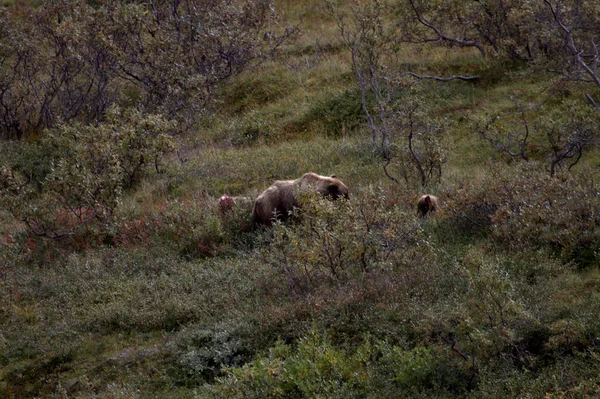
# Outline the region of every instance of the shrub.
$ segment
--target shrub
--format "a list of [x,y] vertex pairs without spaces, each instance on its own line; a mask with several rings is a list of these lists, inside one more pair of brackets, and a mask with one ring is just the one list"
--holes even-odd
[[464,389],[452,385],[452,374],[462,374],[456,367],[437,351],[422,347],[407,349],[392,345],[384,341],[374,341],[368,337],[364,338],[360,344],[351,349],[343,349],[335,346],[326,335],[313,331],[293,345],[286,345],[279,342],[265,355],[259,357],[242,367],[227,370],[226,376],[218,378],[213,385],[206,385],[200,392],[199,397],[228,398],[302,398],[306,397],[357,398],[397,397],[399,392],[408,397],[429,397],[434,391],[436,396],[455,397],[456,393],[465,393]]
[[269,243],[261,248],[262,258],[278,270],[279,278],[284,280],[291,293],[304,294],[323,284],[335,284],[347,282],[354,279],[361,280],[372,271],[381,270],[388,272],[425,263],[431,255],[426,242],[420,235],[420,229],[416,216],[410,216],[396,205],[387,207],[388,198],[385,191],[372,188],[368,188],[357,198],[350,201],[340,201],[332,202],[315,195],[301,195],[302,210],[295,215],[299,222],[295,224],[277,224],[273,230],[273,235]]
[[192,382],[200,382],[211,381],[216,377],[221,375],[221,371],[226,368],[239,367],[249,361],[254,353],[255,349],[250,341],[252,337],[250,324],[244,323],[228,323],[224,322],[211,328],[198,328],[188,327],[179,335],[176,346],[172,350],[177,359],[177,365],[182,374],[185,381]]
[[168,249],[187,259],[209,257],[214,256],[219,246],[224,240],[221,223],[215,206],[204,197],[200,197],[190,200],[181,201],[177,200],[168,200],[159,204],[154,208],[140,215],[133,216],[121,221],[118,225],[115,241],[120,245],[125,247],[152,246]]
[[528,120],[530,116],[525,114],[530,110],[512,98],[515,110],[507,114],[519,113],[519,121],[507,121],[499,115],[493,115],[478,123],[476,129],[482,137],[499,150],[513,157],[518,157],[528,162],[531,157],[537,159],[548,159],[550,176],[554,176],[559,172],[570,171],[582,158],[584,153],[597,143],[599,138],[597,127],[600,116],[596,109],[572,100],[563,100],[560,104],[560,108],[539,107],[537,120],[533,123]]
[[[212,93],[217,84],[247,67],[252,61],[266,53],[271,43],[260,35],[274,18],[271,1],[248,1],[232,4],[225,1],[184,1],[171,4],[121,3],[99,0],[92,3],[84,1],[56,1],[35,9],[29,9],[27,17],[19,16],[16,7],[1,7],[0,12],[0,68],[3,72],[0,78],[0,135],[9,139],[38,135],[43,129],[76,120],[86,124],[96,124],[103,120],[108,107],[117,104],[135,106],[149,113],[162,114],[169,119],[176,119],[188,126],[196,122],[212,103]],[[270,38],[279,44],[285,39],[271,32]]]
[[600,206],[597,183],[587,178],[587,171],[558,178],[551,178],[540,168],[531,167],[532,161],[526,164],[518,164],[511,168],[506,168],[502,171],[492,170],[490,174],[484,177],[464,181],[445,193],[447,209],[441,223],[441,231],[449,234],[490,235],[499,243],[515,251],[530,249],[549,249],[560,255],[566,261],[574,260],[582,267],[586,267],[594,263],[598,256],[600,216],[598,212]]
[[300,340],[295,348],[280,342],[272,348],[267,356],[261,356],[242,368],[229,370],[227,376],[217,379],[217,384],[205,387],[201,394],[216,398],[260,398],[341,397],[359,397],[367,392],[368,376],[365,366],[372,353],[372,346],[367,343],[354,354],[349,354],[342,350],[335,348],[326,337],[314,332],[310,335]]
[[408,186],[419,183],[423,188],[433,183],[439,183],[442,177],[442,168],[445,163],[448,150],[442,142],[442,134],[447,126],[447,122],[440,118],[432,117],[430,111],[425,110],[423,105],[416,101],[403,100],[396,112],[390,119],[388,128],[390,132],[389,143],[389,160],[391,161],[390,170],[392,170],[405,181]]
[[374,379],[380,392],[386,397],[393,396],[397,392],[402,392],[405,397],[455,397],[459,394],[465,394],[470,387],[469,383],[471,376],[468,369],[463,366],[457,359],[450,354],[446,353],[438,346],[425,347],[419,346],[409,349],[396,345],[392,345],[386,341],[377,341],[375,344],[377,357],[374,365],[375,373]]
[[[92,221],[108,222],[120,200],[124,190],[138,182],[151,165],[159,173],[163,157],[175,148],[171,135],[176,127],[175,122],[167,122],[162,116],[142,115],[139,111],[114,108],[108,113],[108,121],[95,127],[77,124],[63,125],[51,131],[38,142],[20,147],[24,150],[13,160],[12,165],[3,166],[0,185],[0,200],[4,208],[9,210],[18,219],[26,223],[31,232],[48,237],[57,238],[72,234],[79,229],[85,230]],[[45,153],[45,157],[29,158],[31,149],[35,153]]]
[[249,197],[248,200],[240,203],[236,203],[230,211],[220,215],[220,221],[225,242],[242,249],[254,248],[256,237],[252,232],[253,228],[252,210],[254,203]]
[[517,176],[512,179],[510,192],[505,192],[512,197],[497,209],[492,218],[494,237],[516,250],[527,246],[535,248],[547,247],[559,254],[566,261],[576,261],[580,267],[587,267],[595,263],[600,254],[600,237],[598,233],[600,224],[600,211],[599,189],[594,181],[590,181],[583,175],[574,175],[561,179],[550,179],[535,172]]

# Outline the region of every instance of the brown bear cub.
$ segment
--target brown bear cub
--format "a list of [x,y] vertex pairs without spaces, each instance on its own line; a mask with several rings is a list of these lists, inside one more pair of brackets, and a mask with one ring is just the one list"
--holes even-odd
[[218,201],[218,209],[221,214],[224,214],[228,212],[232,209],[235,204],[233,197],[227,194],[226,194],[222,196],[221,196]]
[[349,199],[349,192],[347,186],[334,175],[330,176],[323,176],[312,173],[306,173],[301,178],[294,180],[287,180],[277,181],[258,196],[255,202],[252,215],[255,223],[271,227],[273,220],[285,220],[293,209],[299,206],[295,194],[301,191],[314,191],[329,199],[334,200],[341,198]]
[[425,217],[429,213],[435,213],[439,208],[439,201],[438,197],[431,195],[424,195],[419,198],[417,205],[418,212],[421,217]]
[[237,196],[232,196],[225,194],[219,198],[218,203],[218,209],[220,214],[224,215],[233,209],[235,205],[244,205],[252,203],[252,198]]

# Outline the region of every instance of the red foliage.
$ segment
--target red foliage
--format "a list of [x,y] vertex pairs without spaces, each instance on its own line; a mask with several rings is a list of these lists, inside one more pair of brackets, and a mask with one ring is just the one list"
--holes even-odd
[[36,243],[34,239],[32,237],[28,237],[27,240],[26,244],[23,247],[23,253],[28,254],[30,254],[35,251],[36,247]]
[[146,217],[142,215],[142,217],[125,222],[120,230],[116,241],[121,245],[125,247],[141,244],[150,244],[150,236],[147,225],[149,224]]

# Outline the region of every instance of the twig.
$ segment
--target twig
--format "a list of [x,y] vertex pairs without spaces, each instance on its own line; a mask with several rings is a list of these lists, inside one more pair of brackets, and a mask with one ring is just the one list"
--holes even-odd
[[476,80],[481,77],[477,75],[468,76],[458,75],[454,75],[447,77],[442,77],[426,75],[419,75],[413,72],[405,72],[400,76],[407,76],[405,75],[411,76],[419,80],[427,79],[431,80],[447,82],[447,81],[456,80],[471,81]]

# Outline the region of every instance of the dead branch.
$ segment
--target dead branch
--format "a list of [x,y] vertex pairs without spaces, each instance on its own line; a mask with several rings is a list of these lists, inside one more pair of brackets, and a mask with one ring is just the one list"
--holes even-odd
[[463,47],[476,47],[485,59],[486,55],[485,50],[482,44],[477,41],[473,40],[469,40],[461,39],[449,36],[443,33],[439,27],[437,27],[426,18],[422,12],[416,5],[414,0],[408,0],[409,3],[413,10],[418,21],[424,26],[430,29],[435,33],[436,37],[431,39],[426,39],[429,41],[445,41]]
[[424,79],[430,80],[446,82],[454,80],[472,81],[481,78],[477,75],[469,76],[458,75],[454,75],[447,77],[442,77],[426,75],[419,75],[413,72],[404,72],[399,76],[411,76],[419,80],[426,80]]

